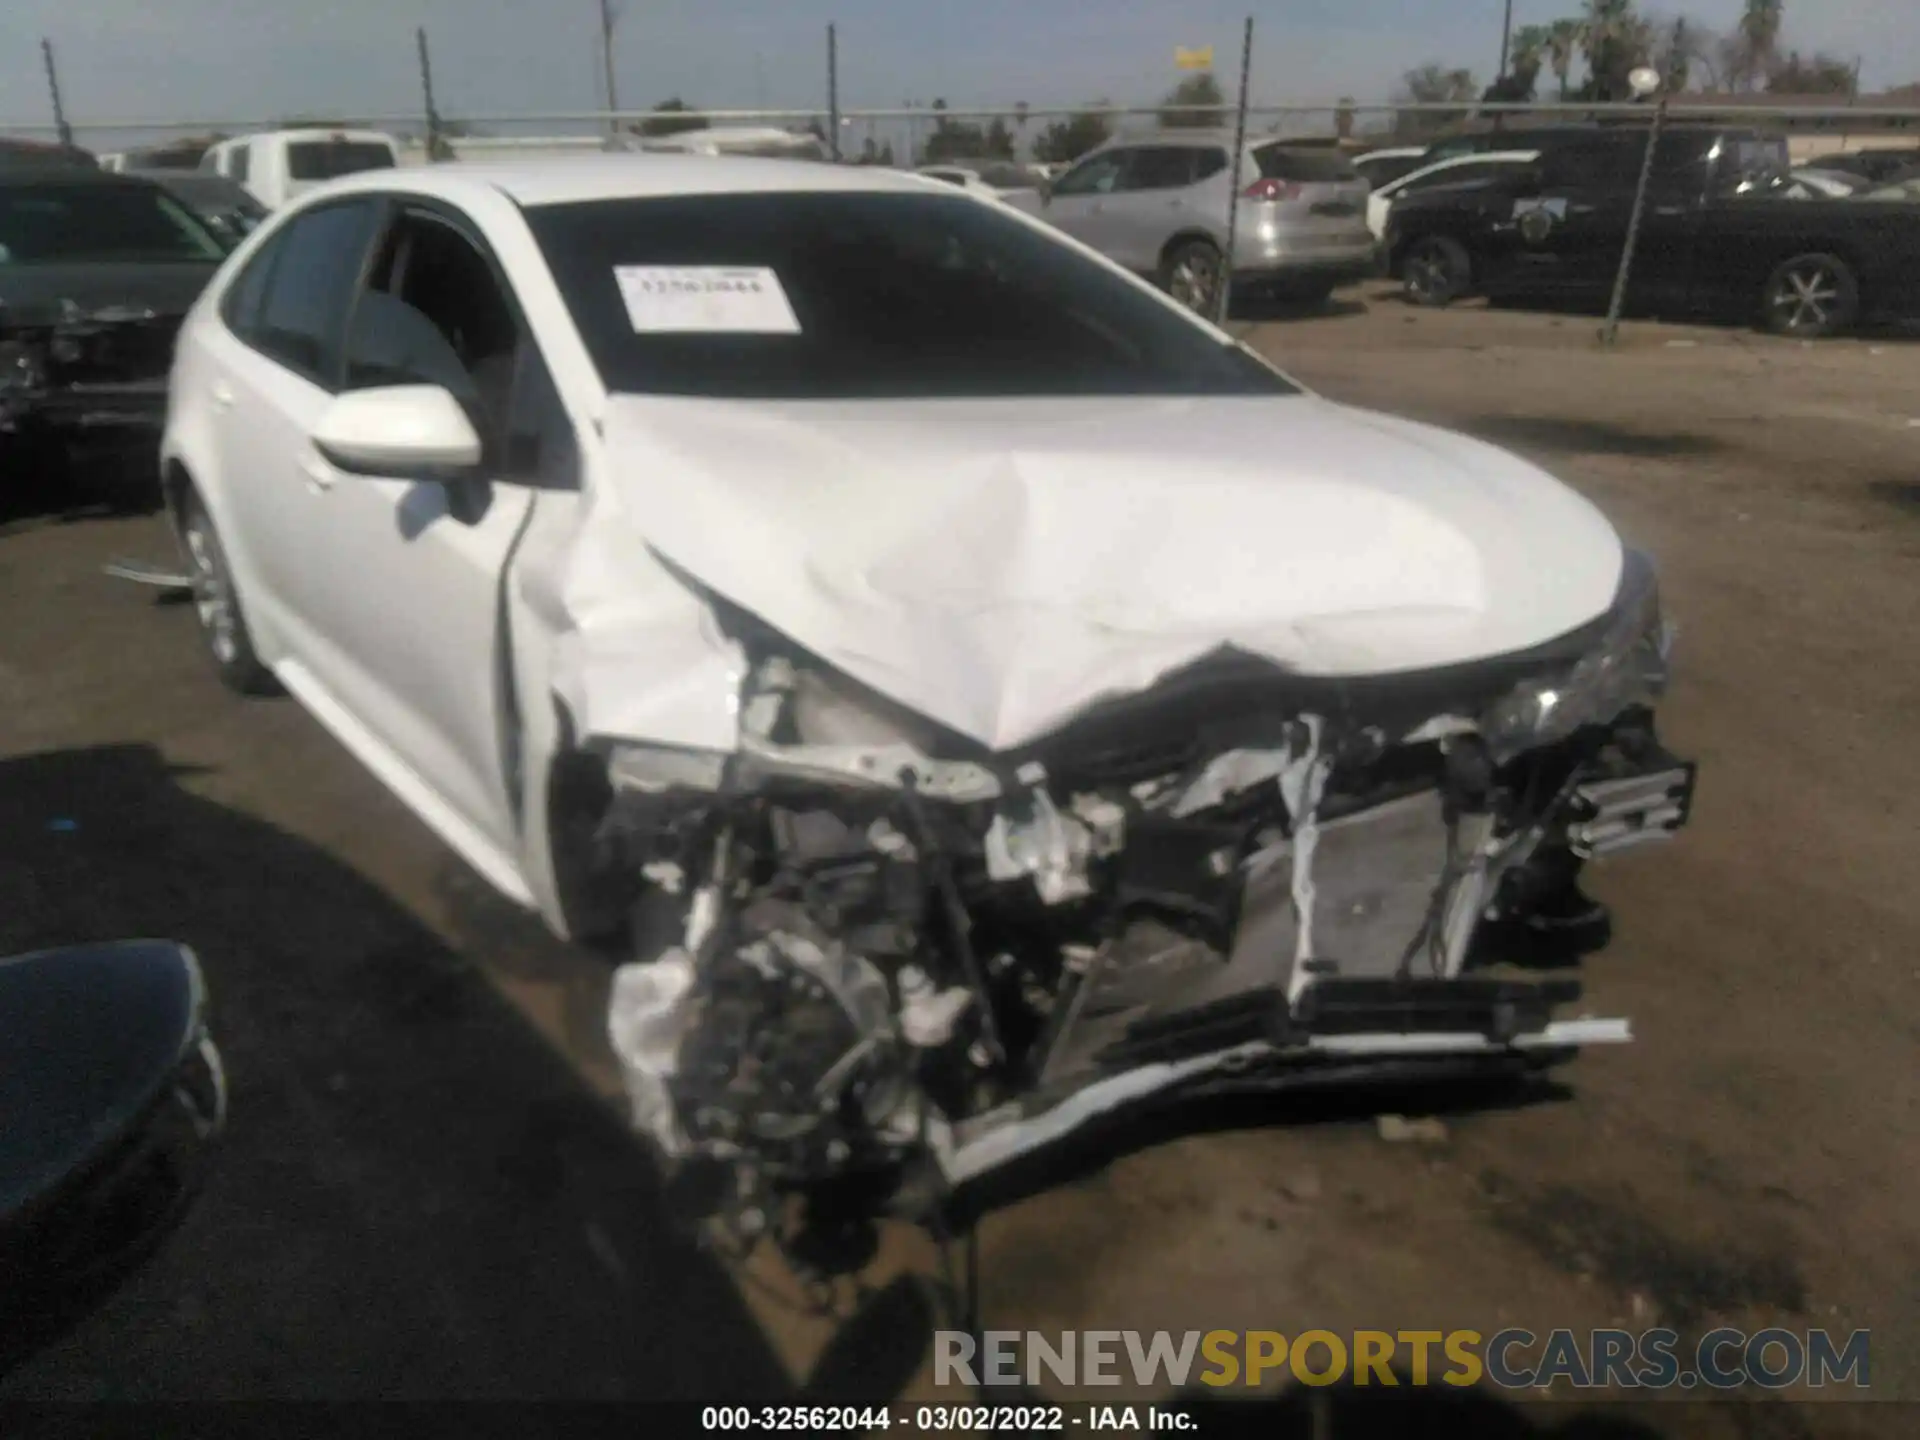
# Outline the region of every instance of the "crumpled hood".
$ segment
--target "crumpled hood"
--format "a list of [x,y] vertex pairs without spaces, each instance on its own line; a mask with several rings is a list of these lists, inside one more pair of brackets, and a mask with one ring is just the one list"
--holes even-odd
[[122,318],[150,311],[157,317],[184,317],[218,268],[218,261],[198,262],[25,265],[0,267],[0,326],[51,326],[71,320],[84,320],[103,310]]
[[[1440,429],[1303,397],[759,403],[619,396],[608,407],[601,549],[623,532],[871,688],[997,750],[1053,731],[1100,698],[1142,690],[1170,671],[1225,646],[1248,651],[1304,675],[1346,676],[1426,669],[1522,650],[1578,627],[1608,607],[1620,577],[1623,550],[1609,523],[1585,500],[1517,456]],[[605,552],[584,562],[595,582],[569,603],[591,652],[596,628],[631,665],[638,651],[586,611],[636,613],[608,587],[619,563]],[[662,728],[632,676],[612,704],[602,695],[593,729],[646,735]],[[628,549],[626,566],[653,568]]]

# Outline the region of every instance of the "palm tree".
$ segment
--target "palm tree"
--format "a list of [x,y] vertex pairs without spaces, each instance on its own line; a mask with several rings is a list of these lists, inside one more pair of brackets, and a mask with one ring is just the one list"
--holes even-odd
[[1783,21],[1783,0],[1746,0],[1745,10],[1737,26],[1742,51],[1741,60],[1742,80],[1750,86],[1769,72],[1777,55],[1777,49]]
[[1562,102],[1568,98],[1570,73],[1574,59],[1581,47],[1583,39],[1583,23],[1576,19],[1561,19],[1548,27],[1545,45],[1548,63],[1556,78],[1559,98]]

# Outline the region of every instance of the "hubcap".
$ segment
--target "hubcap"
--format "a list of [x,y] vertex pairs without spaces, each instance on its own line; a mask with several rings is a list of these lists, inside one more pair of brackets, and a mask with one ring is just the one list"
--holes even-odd
[[1771,307],[1789,330],[1823,329],[1829,324],[1840,297],[1838,278],[1825,266],[1809,265],[1790,270],[1783,276],[1771,299]]
[[197,617],[215,657],[221,664],[230,663],[238,654],[237,630],[231,592],[213,540],[200,522],[195,521],[185,531],[186,546],[193,565],[192,590]]
[[1451,287],[1448,267],[1444,259],[1433,252],[1420,252],[1406,263],[1406,279],[1409,289],[1421,296],[1443,296]]
[[1191,310],[1204,314],[1211,314],[1215,293],[1215,267],[1203,259],[1189,254],[1176,263],[1170,276],[1169,293],[1177,301]]

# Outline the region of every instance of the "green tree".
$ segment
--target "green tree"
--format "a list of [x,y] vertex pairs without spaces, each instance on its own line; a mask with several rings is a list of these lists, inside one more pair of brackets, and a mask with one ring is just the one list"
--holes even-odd
[[679,97],[675,96],[656,105],[649,116],[632,127],[645,136],[664,136],[708,128],[709,122],[697,113],[690,113],[694,109]]
[[1545,43],[1546,62],[1556,78],[1558,99],[1564,101],[1569,98],[1572,67],[1581,47],[1584,26],[1579,19],[1563,18],[1548,25]]
[[1545,61],[1550,32],[1548,26],[1530,25],[1517,30],[1513,37],[1508,72],[1487,89],[1482,99],[1510,103],[1523,103],[1535,99],[1539,74]]
[[1222,125],[1224,117],[1219,108],[1226,104],[1224,95],[1211,70],[1190,75],[1182,80],[1164,97],[1158,119],[1162,126],[1173,128],[1208,128]]
[[979,124],[953,120],[945,113],[948,107],[944,99],[936,98],[931,107],[935,114],[934,131],[923,146],[919,163],[932,164],[982,158],[988,143],[987,133]]
[[1103,99],[1094,102],[1094,106],[1049,124],[1036,141],[1033,148],[1035,158],[1044,163],[1069,163],[1106,141],[1113,134],[1109,117],[1099,112],[1107,107],[1108,102]]
[[1653,34],[1650,26],[1639,16],[1631,0],[1589,0],[1582,24],[1582,47],[1587,61],[1588,77],[1578,98],[1599,102],[1624,101],[1633,94],[1628,79],[1632,70],[1646,63],[1652,48]]
[[[1463,69],[1448,69],[1434,62],[1429,62],[1404,73],[1396,97],[1402,103],[1429,105],[1456,105],[1466,109],[1481,91],[1471,71]],[[1418,139],[1445,127],[1453,117],[1443,112],[1417,111],[1402,111],[1395,116],[1394,133],[1401,139]]]
[[1854,65],[1827,54],[1817,53],[1805,57],[1796,49],[1774,64],[1767,78],[1766,91],[1774,94],[1853,95],[1857,90],[1857,73]]

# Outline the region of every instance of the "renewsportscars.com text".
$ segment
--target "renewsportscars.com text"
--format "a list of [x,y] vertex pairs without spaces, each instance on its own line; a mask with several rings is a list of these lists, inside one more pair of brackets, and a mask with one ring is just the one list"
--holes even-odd
[[1303,1331],[1290,1336],[1278,1331],[1143,1332],[1139,1331],[986,1332],[978,1338],[961,1330],[935,1332],[935,1380],[937,1385],[1156,1385],[1261,1386],[1287,1376],[1302,1384],[1494,1386],[1514,1390],[1540,1387],[1733,1390],[1750,1386],[1768,1389],[1844,1387],[1858,1392],[1870,1386],[1870,1333],[1764,1329],[1752,1333],[1723,1327],[1688,1343],[1674,1330],[1526,1331]]

